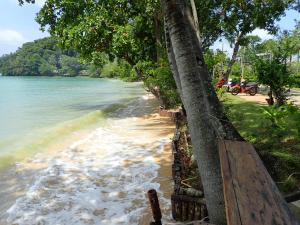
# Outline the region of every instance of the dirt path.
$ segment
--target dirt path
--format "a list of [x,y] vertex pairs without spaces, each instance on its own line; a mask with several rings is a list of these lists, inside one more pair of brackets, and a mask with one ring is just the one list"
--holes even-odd
[[241,94],[238,95],[238,96],[243,99],[247,101],[256,102],[260,103],[261,104],[267,104],[266,100],[265,99],[269,96],[266,96],[261,94],[257,94],[254,96],[247,95],[243,93]]
[[[260,103],[261,104],[267,104],[266,100],[268,97],[267,95],[257,94],[254,96],[252,96],[244,94],[238,94],[239,97],[247,101],[256,102]],[[295,105],[300,106],[300,92],[295,90],[291,90],[289,98]]]
[[299,106],[300,104],[300,91],[292,90],[291,91],[291,98],[294,102],[295,104]]

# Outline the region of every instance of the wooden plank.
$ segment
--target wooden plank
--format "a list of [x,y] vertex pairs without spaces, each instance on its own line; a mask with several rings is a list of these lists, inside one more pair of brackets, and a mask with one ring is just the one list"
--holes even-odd
[[235,191],[233,187],[233,180],[230,167],[230,163],[228,158],[226,146],[225,142],[220,141],[219,144],[219,152],[221,165],[221,169],[223,181],[223,187],[225,203],[226,215],[228,225],[242,225],[240,218],[240,214],[236,199],[237,201]]
[[298,225],[299,223],[291,212],[287,204],[278,189],[276,185],[268,173],[262,162],[251,144],[245,142],[227,141],[222,141],[219,146],[222,174],[224,182],[224,191],[228,224],[233,225],[239,224],[248,225],[256,224],[263,225]]

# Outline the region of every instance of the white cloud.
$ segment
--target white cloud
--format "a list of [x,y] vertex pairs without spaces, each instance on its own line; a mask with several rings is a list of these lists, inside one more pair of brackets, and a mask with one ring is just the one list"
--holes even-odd
[[255,35],[259,36],[262,40],[265,40],[274,38],[274,36],[270,34],[265,30],[263,29],[258,29],[258,28],[254,30],[251,34],[251,35]]
[[19,32],[14,30],[8,29],[0,29],[0,44],[13,45],[19,45],[25,43],[27,41],[25,37]]

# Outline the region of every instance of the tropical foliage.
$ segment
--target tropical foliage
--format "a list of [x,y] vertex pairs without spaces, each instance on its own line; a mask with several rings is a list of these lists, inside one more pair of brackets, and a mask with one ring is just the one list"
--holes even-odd
[[[225,103],[225,107],[228,115],[244,138],[255,146],[264,162],[269,172],[283,191],[287,192],[296,190],[299,185],[299,181],[298,177],[293,177],[289,178],[291,175],[300,170],[300,111],[297,107],[290,105],[268,107],[254,102],[244,102],[241,98],[230,95],[226,95],[227,100]],[[289,181],[291,180],[296,181],[292,186]]]
[[78,75],[83,71],[87,69],[87,65],[80,63],[78,55],[74,50],[62,50],[57,47],[57,42],[55,38],[45,38],[32,42],[26,43],[13,54],[5,55],[0,58],[0,73],[4,75],[17,76],[29,76],[27,75],[36,76],[50,76],[57,75],[74,76]]

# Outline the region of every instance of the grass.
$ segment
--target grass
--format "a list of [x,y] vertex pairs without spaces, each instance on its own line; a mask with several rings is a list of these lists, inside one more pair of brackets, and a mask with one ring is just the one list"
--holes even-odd
[[[237,96],[225,95],[226,100],[224,103],[225,110],[233,123],[240,133],[246,140],[254,145],[262,159],[269,172],[273,178],[279,185],[280,189],[285,192],[289,192],[294,190],[300,186],[300,177],[297,173],[300,169],[300,110],[291,106],[280,108],[274,108],[256,103],[243,100]],[[289,176],[293,173],[292,177]]]

